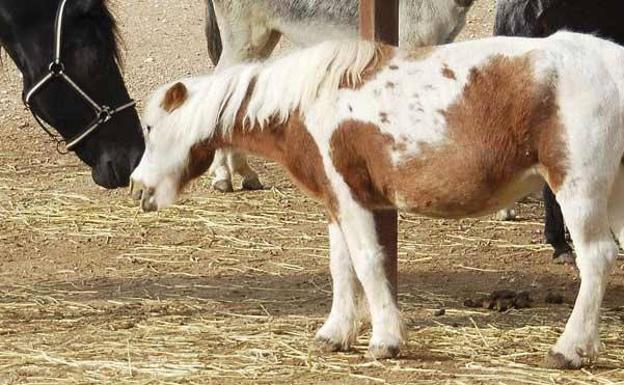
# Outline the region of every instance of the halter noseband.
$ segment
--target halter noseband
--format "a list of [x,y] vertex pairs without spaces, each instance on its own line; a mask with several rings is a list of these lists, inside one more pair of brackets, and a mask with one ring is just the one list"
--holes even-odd
[[[108,121],[115,115],[124,110],[135,106],[135,102],[131,100],[127,103],[116,108],[112,108],[107,105],[101,105],[96,102],[65,73],[65,67],[61,59],[63,17],[67,0],[62,0],[57,10],[55,23],[54,57],[48,68],[48,73],[35,84],[23,97],[23,103],[31,112],[36,121],[41,127],[51,138],[57,142],[57,151],[64,154],[72,150],[99,127]],[[69,140],[61,139],[52,132],[51,125],[46,123],[31,107],[31,99],[49,83],[53,79],[61,79],[67,84],[91,106],[95,113],[95,117],[86,128]]]

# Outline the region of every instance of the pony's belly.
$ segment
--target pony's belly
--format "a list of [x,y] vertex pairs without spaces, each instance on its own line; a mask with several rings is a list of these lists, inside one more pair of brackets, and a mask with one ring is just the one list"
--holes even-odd
[[[445,218],[477,217],[491,214],[542,188],[545,181],[534,166],[518,173],[506,181],[494,183],[486,178],[479,179],[465,178],[447,178],[443,175],[420,175],[416,176],[408,182],[397,186],[395,190],[393,203],[399,209],[432,217]],[[431,183],[431,178],[435,178],[435,182]]]

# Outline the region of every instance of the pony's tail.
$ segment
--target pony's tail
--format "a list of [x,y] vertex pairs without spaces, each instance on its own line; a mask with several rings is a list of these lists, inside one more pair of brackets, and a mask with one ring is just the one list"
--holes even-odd
[[205,32],[207,43],[208,52],[212,63],[216,66],[222,54],[222,41],[214,7],[213,0],[206,0],[206,11]]

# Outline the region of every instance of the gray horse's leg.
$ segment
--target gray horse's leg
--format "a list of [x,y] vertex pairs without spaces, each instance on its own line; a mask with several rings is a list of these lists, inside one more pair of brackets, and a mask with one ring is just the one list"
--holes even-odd
[[[206,35],[209,46],[218,40],[222,45],[222,49],[215,71],[246,61],[262,59],[269,56],[278,42],[281,34],[271,28],[269,19],[255,13],[247,3],[241,2],[237,6],[227,0],[207,0],[207,8]],[[237,173],[243,177],[243,188],[253,190],[263,188],[256,172],[249,166],[246,155],[226,150],[221,150],[216,152],[214,160],[210,170],[214,175],[212,185],[215,190],[223,192],[233,191],[232,180],[233,173]],[[215,56],[217,51],[211,50],[211,56]],[[219,33],[219,38],[212,36]]]
[[[245,190],[259,190],[264,188],[263,184],[261,183],[257,174],[250,166],[246,154],[228,150],[227,155],[229,161],[228,164],[230,167],[230,172],[239,174],[242,178],[242,188]],[[264,44],[258,47],[254,56],[258,59],[263,59],[268,57],[272,52],[279,41],[281,34],[271,29],[263,40]]]

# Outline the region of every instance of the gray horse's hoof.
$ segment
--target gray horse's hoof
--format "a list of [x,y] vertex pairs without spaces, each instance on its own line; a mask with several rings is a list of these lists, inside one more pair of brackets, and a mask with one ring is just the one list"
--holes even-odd
[[575,259],[574,255],[572,251],[567,251],[553,257],[553,262],[556,264],[569,264],[574,265],[575,263]]
[[214,182],[212,186],[214,190],[224,193],[234,192],[233,191],[233,189],[232,182],[228,180],[221,180]]
[[508,208],[500,210],[496,213],[495,218],[496,220],[503,221],[510,221],[515,220],[517,215],[515,209],[506,209]]
[[243,180],[242,187],[245,190],[253,191],[258,190],[262,190],[264,187],[257,177],[254,177],[249,179]]

